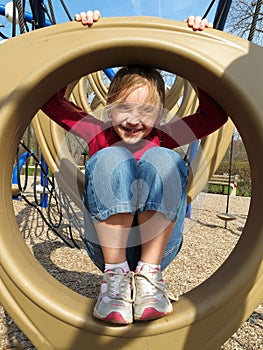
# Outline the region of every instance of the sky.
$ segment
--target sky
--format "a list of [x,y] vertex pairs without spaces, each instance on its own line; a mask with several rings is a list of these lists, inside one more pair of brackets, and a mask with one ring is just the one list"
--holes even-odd
[[[190,15],[199,15],[203,16],[211,2],[211,0],[88,0],[64,0],[65,3],[72,17],[77,13],[90,9],[92,10],[99,9],[104,17],[129,16],[155,16],[182,21]],[[67,22],[68,20],[67,16],[59,0],[53,0],[53,5],[57,23]],[[4,16],[0,16],[0,31],[10,38],[12,34],[12,25],[6,20]],[[219,0],[215,2],[208,18],[212,22],[214,17],[217,5]],[[4,7],[11,0],[0,0],[0,7]],[[44,0],[44,3],[48,6],[48,1]]]

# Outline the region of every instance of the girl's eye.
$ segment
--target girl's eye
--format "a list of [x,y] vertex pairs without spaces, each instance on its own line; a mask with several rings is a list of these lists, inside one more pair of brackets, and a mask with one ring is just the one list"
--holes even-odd
[[152,114],[154,111],[154,107],[152,106],[142,106],[141,108],[141,112],[145,114]]
[[131,106],[125,103],[120,103],[116,105],[117,110],[118,110],[122,112],[127,112],[131,110]]
[[152,114],[155,112],[158,107],[153,105],[147,104],[128,103],[117,103],[115,107],[117,111],[121,112],[122,113],[131,113],[136,110],[138,112],[143,115],[148,114],[146,115]]

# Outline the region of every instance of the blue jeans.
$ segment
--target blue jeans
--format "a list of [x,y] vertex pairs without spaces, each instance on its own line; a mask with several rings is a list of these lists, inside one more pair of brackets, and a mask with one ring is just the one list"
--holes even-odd
[[94,263],[100,270],[104,271],[104,261],[101,247],[93,223],[102,221],[115,214],[128,213],[134,215],[134,220],[127,243],[126,254],[131,270],[135,269],[140,258],[141,248],[140,233],[137,218],[138,213],[150,210],[163,213],[168,220],[176,222],[164,253],[161,264],[162,269],[168,266],[179,252],[182,245],[182,235],[186,210],[186,199],[188,179],[188,169],[180,155],[174,151],[161,147],[155,147],[146,151],[137,163],[131,152],[123,147],[114,146],[103,149],[92,156],[86,164],[84,193],[83,191],[85,236],[84,240],[87,252]]

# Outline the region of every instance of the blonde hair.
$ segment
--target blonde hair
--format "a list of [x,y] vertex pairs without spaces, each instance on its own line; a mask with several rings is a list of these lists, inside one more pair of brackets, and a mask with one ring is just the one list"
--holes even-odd
[[146,67],[134,66],[124,67],[119,70],[114,77],[111,83],[109,88],[107,100],[107,104],[110,104],[123,101],[123,99],[137,88],[141,86],[147,85],[149,89],[149,93],[146,99],[145,103],[158,104],[164,105],[165,99],[165,85],[162,77],[160,73],[155,69]]

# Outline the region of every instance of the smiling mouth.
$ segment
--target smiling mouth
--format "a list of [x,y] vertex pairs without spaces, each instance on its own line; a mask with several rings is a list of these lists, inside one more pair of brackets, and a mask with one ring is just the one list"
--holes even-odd
[[143,130],[143,128],[138,129],[134,129],[122,126],[122,128],[126,133],[131,134],[136,134]]

